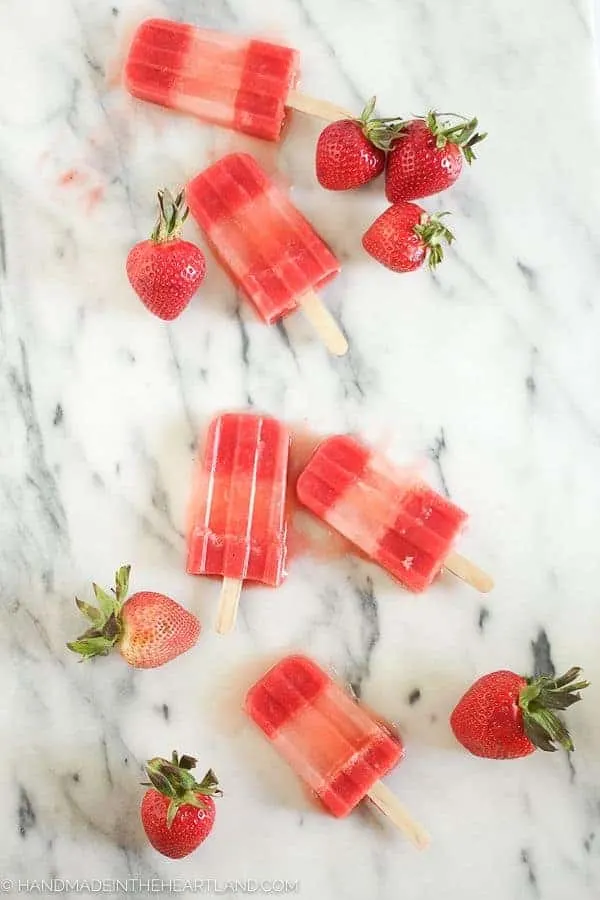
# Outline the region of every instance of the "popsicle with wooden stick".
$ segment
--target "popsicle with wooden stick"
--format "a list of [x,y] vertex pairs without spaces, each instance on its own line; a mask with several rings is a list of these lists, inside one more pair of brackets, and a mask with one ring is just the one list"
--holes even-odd
[[352,115],[334,104],[306,96],[295,88],[299,71],[299,53],[289,47],[164,19],[150,19],[143,22],[135,32],[125,65],[124,78],[126,89],[137,98],[196,116],[205,121],[267,140],[279,141],[289,107],[333,122]]
[[222,634],[231,631],[235,624],[241,591],[245,580],[278,587],[285,576],[286,545],[285,501],[289,446],[289,435],[285,427],[275,419],[250,413],[227,413],[217,417],[210,423],[196,491],[193,500],[188,547],[187,572],[196,575],[220,576],[223,580],[215,629]]
[[342,817],[347,815],[367,796],[419,849],[427,846],[429,839],[422,827],[418,825],[386,785],[380,781],[404,756],[403,744],[355,702],[315,663],[305,656],[293,655],[283,659],[269,670],[248,692],[245,705],[247,714],[263,732],[272,744],[332,815]]
[[243,295],[250,301],[261,318],[268,324],[274,323],[298,309],[302,309],[326,346],[335,355],[343,355],[348,349],[346,338],[317,294],[340,270],[340,263],[325,242],[279,187],[273,183],[252,156],[242,153],[234,153],[224,157],[194,178],[187,186],[186,197],[190,211],[204,232],[217,257]]
[[413,469],[404,469],[394,465],[382,455],[351,435],[329,437],[321,443],[298,478],[296,489],[300,502],[354,544],[371,559],[383,567],[406,588],[414,592],[423,592],[432,582],[441,569],[445,568],[484,594],[493,588],[492,578],[452,549],[468,516],[459,507],[434,491],[418,477]]

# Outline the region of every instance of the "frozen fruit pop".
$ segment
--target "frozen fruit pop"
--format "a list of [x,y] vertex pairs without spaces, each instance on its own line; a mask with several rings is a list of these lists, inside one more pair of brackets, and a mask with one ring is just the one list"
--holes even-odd
[[242,293],[251,301],[258,313],[266,323],[273,323],[301,307],[332,353],[342,356],[347,350],[347,341],[315,292],[341,271],[338,260],[312,226],[294,206],[283,191],[271,181],[252,156],[241,153],[233,153],[224,157],[194,178],[187,186],[186,197],[190,209],[222,264]]
[[222,576],[223,584],[217,620],[217,632],[226,633],[234,627],[242,584],[246,579],[277,587],[285,577],[286,545],[285,503],[289,444],[289,435],[285,427],[273,418],[246,413],[227,413],[214,418],[209,427],[198,487],[194,497],[188,545],[187,572],[196,575]]
[[298,775],[316,795],[328,811],[336,817],[347,816],[366,795],[419,846],[426,846],[427,837],[380,780],[404,757],[403,745],[355,702],[317,665],[305,656],[293,655],[285,658],[270,669],[248,692],[245,705],[247,713]]
[[381,454],[369,448],[352,436],[332,436],[320,444],[297,480],[297,495],[303,505],[338,531],[374,561],[391,573],[406,588],[414,592],[424,592],[443,566],[482,592],[490,591],[494,584],[490,577],[467,560],[451,550],[468,516],[460,508],[434,491],[416,476],[415,471],[394,466]]
[[295,90],[299,66],[299,54],[294,50],[284,46],[163,19],[150,19],[143,22],[135,33],[125,65],[124,77],[126,88],[134,97],[196,116],[206,121],[257,137],[274,141],[280,138],[286,116],[287,106],[333,121],[352,115],[333,104],[308,97]]

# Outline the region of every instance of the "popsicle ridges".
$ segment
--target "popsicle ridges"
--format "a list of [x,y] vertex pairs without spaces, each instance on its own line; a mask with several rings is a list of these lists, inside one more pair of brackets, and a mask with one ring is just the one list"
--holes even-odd
[[351,436],[335,436],[322,442],[298,479],[297,492],[300,501],[386,569],[408,589],[417,592],[425,590],[439,571],[467,517],[461,509],[434,491],[416,477],[413,471],[396,467]]
[[286,545],[285,498],[289,435],[283,425],[271,418],[247,414],[232,414],[221,415],[212,421],[207,437],[200,487],[189,540],[187,569],[190,574],[214,575],[231,579],[257,581],[274,586],[279,585],[285,576]]
[[327,809],[337,817],[345,816],[364,798],[373,785],[403,757],[403,746],[387,732],[362,709],[314,663],[306,657],[294,655],[286,658],[269,670],[249,692],[246,699],[247,712],[299,775],[316,794]]
[[192,214],[202,228],[220,261],[238,287],[252,303],[263,320],[269,324],[294,311],[307,293],[317,291],[340,271],[340,263],[312,226],[277,186],[273,184],[251,155],[236,153],[224,157],[196,177],[187,185],[186,198]]
[[286,116],[285,101],[297,78],[299,59],[297,52],[290,48],[162,19],[149,19],[140,25],[134,36],[125,67],[125,84],[130,93],[135,97],[197,116],[204,120],[268,140],[279,140]]
[[256,724],[270,737],[273,737],[280,727],[284,725],[314,700],[327,686],[329,679],[320,669],[303,656],[289,656],[268,671],[258,683],[251,688],[247,695],[246,706]]

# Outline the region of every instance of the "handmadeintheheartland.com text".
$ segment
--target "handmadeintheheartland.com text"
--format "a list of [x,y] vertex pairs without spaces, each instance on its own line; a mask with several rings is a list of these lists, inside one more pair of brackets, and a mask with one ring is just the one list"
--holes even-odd
[[12,895],[21,894],[43,895],[58,894],[84,895],[99,894],[115,895],[182,894],[229,895],[280,895],[300,893],[300,882],[296,880],[270,879],[221,880],[212,878],[194,879],[175,878],[171,879],[132,877],[123,879],[99,878],[85,879],[51,878],[45,879],[10,879],[0,877],[0,892]]

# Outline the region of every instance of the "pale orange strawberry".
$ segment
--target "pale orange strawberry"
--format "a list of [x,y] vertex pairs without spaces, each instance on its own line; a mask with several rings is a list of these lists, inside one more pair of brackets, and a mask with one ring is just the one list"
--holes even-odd
[[138,668],[150,668],[160,666],[190,649],[197,641],[201,628],[199,620],[172,599],[160,593],[145,591],[139,592],[126,599],[129,584],[130,566],[122,566],[115,575],[115,588],[108,593],[94,583],[93,588],[98,604],[98,608],[76,598],[76,605],[91,623],[91,627],[75,641],[66,644],[69,649],[87,659],[100,655],[106,655],[116,648],[129,665]]

